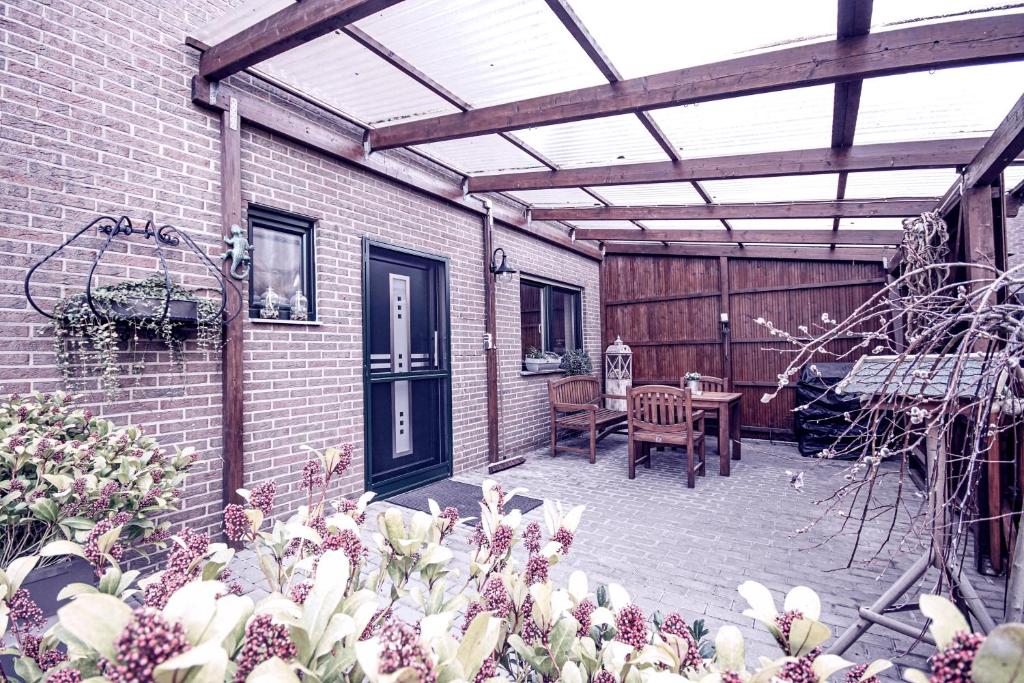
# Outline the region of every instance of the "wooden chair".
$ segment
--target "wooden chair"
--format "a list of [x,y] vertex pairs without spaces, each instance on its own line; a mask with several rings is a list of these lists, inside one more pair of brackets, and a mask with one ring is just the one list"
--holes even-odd
[[[598,441],[614,431],[620,430],[626,419],[626,412],[603,408],[603,399],[607,397],[602,394],[599,380],[592,376],[581,376],[571,376],[548,382],[551,423],[551,454],[553,458],[560,451],[588,453],[590,463],[596,463],[596,445]],[[576,432],[587,432],[589,436],[589,448],[582,448],[558,445],[558,429],[564,429]]]
[[705,475],[704,411],[693,411],[691,390],[658,385],[630,388],[627,399],[628,456],[629,478],[634,479],[638,462],[650,469],[651,446],[672,446],[685,447],[687,456],[687,487],[694,488],[696,474]]

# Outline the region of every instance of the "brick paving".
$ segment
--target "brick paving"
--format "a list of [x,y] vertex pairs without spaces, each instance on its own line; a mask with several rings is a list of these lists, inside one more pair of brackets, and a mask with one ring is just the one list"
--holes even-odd
[[[903,515],[896,524],[894,537],[903,540],[905,551],[853,569],[843,569],[853,543],[852,535],[839,536],[824,546],[819,543],[839,526],[838,517],[800,535],[793,533],[819,517],[823,508],[814,503],[843,483],[844,464],[803,459],[792,445],[746,440],[742,462],[733,462],[732,476],[720,478],[714,440],[709,445],[709,475],[698,479],[696,489],[686,489],[681,453],[655,453],[651,470],[641,468],[633,481],[626,477],[625,436],[612,435],[602,443],[595,466],[587,464],[585,456],[565,455],[552,459],[544,448],[528,453],[525,464],[492,476],[506,488],[525,487],[531,496],[588,506],[569,557],[552,569],[552,578],[563,585],[572,569],[585,570],[592,586],[613,581],[622,584],[645,611],[679,612],[688,620],[703,618],[712,632],[726,622],[740,626],[748,640],[748,661],[778,653],[766,631],[741,615],[746,605],[735,590],[746,578],[762,582],[776,594],[779,607],[786,590],[796,585],[808,585],[822,595],[824,620],[836,636],[855,618],[857,605],[870,604],[919,554],[915,540],[908,539],[909,520]],[[928,645],[913,646],[912,640],[874,626],[845,656],[862,661],[885,656],[901,664],[923,666]],[[1001,614],[1002,579],[971,577],[995,615]],[[458,566],[465,566],[469,528],[463,524],[451,543]],[[889,520],[880,520],[863,534],[864,548],[873,549],[887,529]],[[241,578],[255,580],[259,571],[245,553],[241,557]],[[476,484],[488,476],[482,468],[455,477]],[[790,472],[805,472],[802,492],[790,486]],[[880,499],[891,498],[895,477],[881,487]],[[526,521],[543,520],[540,507],[524,516]],[[371,517],[389,504],[381,501],[370,506]],[[918,614],[901,614],[897,618],[920,623]],[[923,580],[923,590],[934,585],[935,576]]]

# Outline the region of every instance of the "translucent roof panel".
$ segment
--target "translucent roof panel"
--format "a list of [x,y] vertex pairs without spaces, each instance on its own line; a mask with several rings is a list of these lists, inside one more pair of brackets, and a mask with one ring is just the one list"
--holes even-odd
[[534,157],[500,136],[495,134],[446,141],[418,146],[414,148],[466,174],[526,170],[534,170],[547,168]]
[[577,188],[566,188],[562,189],[530,190],[505,193],[510,196],[529,205],[540,206],[592,206],[601,204],[594,197]]
[[684,158],[705,157],[823,147],[829,147],[831,134],[834,87],[830,85],[797,89],[702,103],[654,111],[652,115]]
[[248,0],[231,9],[213,21],[201,27],[194,27],[191,35],[209,45],[214,45],[294,3],[293,0]]
[[618,115],[601,118],[533,128],[520,131],[516,134],[524,142],[562,167],[574,167],[667,160],[667,156],[635,115]]
[[1009,166],[1004,172],[1004,183],[1007,191],[1014,189],[1019,184],[1024,181],[1024,166]]
[[[865,80],[863,87],[854,144],[860,144],[971,137],[986,137],[992,133],[1020,96],[1019,88],[994,86],[1024,83],[1024,62],[1013,62],[898,75]],[[955,97],[938,96],[937,93],[956,93]]]
[[833,174],[819,174],[821,175],[787,176],[764,178],[708,181],[701,184],[716,202],[721,203],[798,201],[803,200],[827,200],[835,198],[837,189],[837,176]]
[[1021,11],[1021,7],[991,10],[995,7],[1006,7],[1013,3],[996,0],[889,0],[875,3],[872,13],[872,32],[895,28],[899,28],[908,23],[930,23],[955,20],[958,15],[1001,14]]
[[600,229],[615,230],[635,230],[639,233],[643,230],[634,223],[627,221],[592,221],[583,220],[579,221],[569,221],[568,223],[578,228],[593,229],[602,230]]
[[628,4],[606,0],[568,0],[570,4],[609,59],[627,79],[726,59],[753,52],[774,49],[796,41],[831,39],[835,36],[836,4],[821,0],[776,0],[772,2],[752,2],[748,0],[718,0],[714,3],[676,0],[631,0]]
[[663,205],[700,204],[705,202],[690,183],[661,183],[659,184],[637,185],[603,186],[593,190],[612,205]]
[[844,218],[840,220],[839,226],[840,230],[902,230],[902,219],[898,218]]
[[342,33],[332,33],[297,47],[262,63],[260,70],[369,125],[379,125],[458,112],[455,107]]
[[729,220],[730,224],[734,229],[753,230],[831,230],[833,223],[832,219],[827,218],[819,219],[745,219]]
[[475,107],[501,103],[593,85],[604,84],[606,80],[543,0],[408,0],[361,21],[357,25],[398,55]]
[[[677,220],[672,221],[666,220],[643,220],[639,221],[644,227],[654,230],[723,230],[722,223],[716,220],[689,220],[685,221]],[[570,221],[574,226],[591,229],[628,229],[637,228],[636,224],[629,221],[583,221]]]
[[958,177],[954,169],[923,169],[921,170],[905,170],[849,173],[847,181],[845,199],[895,198],[900,197],[941,197]]

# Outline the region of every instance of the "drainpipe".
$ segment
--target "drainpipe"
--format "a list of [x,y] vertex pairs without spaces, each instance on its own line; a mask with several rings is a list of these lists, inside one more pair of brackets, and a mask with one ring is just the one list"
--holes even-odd
[[486,362],[486,397],[488,440],[488,463],[497,463],[500,458],[499,451],[498,361],[497,357],[495,280],[490,267],[493,248],[493,213],[491,200],[484,198],[480,198],[485,212],[483,223],[483,270],[485,303],[484,312],[484,323],[485,327],[483,345]]

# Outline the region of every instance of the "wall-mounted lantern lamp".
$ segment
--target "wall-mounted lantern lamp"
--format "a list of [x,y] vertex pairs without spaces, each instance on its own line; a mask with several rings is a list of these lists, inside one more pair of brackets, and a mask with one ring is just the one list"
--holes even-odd
[[729,331],[729,314],[726,312],[720,312],[720,318],[721,332],[723,336],[728,335]]
[[[499,247],[495,249],[492,255],[490,266],[490,270],[496,281],[510,282],[517,271],[511,267],[508,263],[507,257],[503,249]],[[499,251],[501,254],[501,260],[499,265],[498,258]]]

